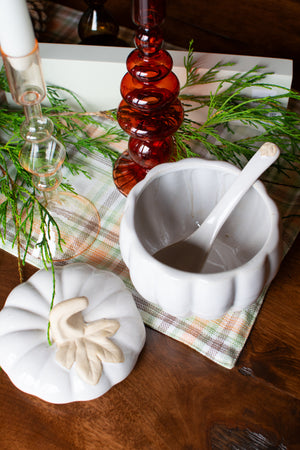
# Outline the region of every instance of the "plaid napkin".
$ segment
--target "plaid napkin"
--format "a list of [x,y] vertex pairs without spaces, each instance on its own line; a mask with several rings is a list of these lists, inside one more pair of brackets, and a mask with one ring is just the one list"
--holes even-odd
[[[131,283],[128,271],[121,257],[118,240],[120,223],[126,200],[116,189],[112,179],[112,169],[110,161],[99,154],[88,154],[86,158],[77,154],[69,155],[80,162],[89,172],[92,179],[79,175],[70,179],[77,192],[91,200],[99,212],[101,219],[101,227],[99,235],[95,242],[85,253],[70,261],[77,261],[89,263],[101,269],[112,271],[121,277],[132,293],[145,324],[168,336],[181,342],[191,347],[213,361],[229,369],[233,367],[250,333],[263,301],[265,292],[260,297],[252,306],[238,313],[228,313],[219,320],[209,321],[194,317],[183,320],[169,315],[155,305],[148,302],[137,293]],[[271,196],[277,204],[282,218],[284,253],[292,246],[300,227],[298,214],[299,208],[299,177],[285,178],[277,172],[273,172],[266,182],[266,186]],[[82,13],[56,4],[52,4],[51,14],[48,18],[48,27],[42,41],[47,42],[56,42],[75,43],[79,41],[77,33],[77,25]],[[132,31],[121,28],[119,37],[129,42],[133,35]],[[16,255],[16,249],[8,241],[3,248]],[[29,256],[28,261],[37,267],[42,267],[42,262]],[[90,129],[91,136],[98,132],[94,129]],[[80,224],[74,226],[80,232]]]
[[[148,302],[137,293],[131,283],[129,273],[121,257],[118,240],[120,222],[123,214],[126,198],[120,194],[113,183],[112,174],[112,167],[110,161],[99,154],[88,154],[86,158],[75,153],[71,157],[82,164],[89,172],[92,177],[91,181],[81,174],[69,179],[78,193],[91,200],[99,212],[101,219],[101,228],[98,237],[92,246],[83,254],[67,262],[79,261],[88,263],[102,269],[111,271],[120,276],[132,293],[145,324],[191,347],[215,362],[227,368],[233,367],[249,335],[261,306],[265,293],[250,307],[240,312],[228,313],[218,320],[210,321],[201,319],[194,316],[184,320],[171,316],[155,305]],[[275,172],[266,184],[268,191],[277,204],[282,218],[284,251],[286,253],[292,244],[298,232],[300,223],[296,215],[299,211],[299,180],[291,178],[287,179]],[[38,267],[42,267],[42,261],[29,257],[28,261]],[[4,249],[15,254],[16,249],[12,249],[8,242]],[[80,232],[80,225],[75,224],[75,228]]]

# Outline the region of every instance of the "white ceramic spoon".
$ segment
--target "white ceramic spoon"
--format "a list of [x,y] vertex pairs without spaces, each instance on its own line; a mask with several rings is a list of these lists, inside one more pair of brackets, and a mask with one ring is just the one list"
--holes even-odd
[[280,152],[278,148],[275,144],[267,142],[263,144],[260,148],[249,161],[227,192],[224,195],[198,229],[185,239],[177,242],[160,250],[153,255],[156,259],[172,267],[185,271],[199,273],[205,262],[217,235],[227,218],[244,195],[259,177],[279,156]]

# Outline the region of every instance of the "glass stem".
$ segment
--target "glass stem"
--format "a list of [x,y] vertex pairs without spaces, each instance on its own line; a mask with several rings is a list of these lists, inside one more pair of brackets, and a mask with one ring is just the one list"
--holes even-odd
[[41,104],[39,103],[36,104],[24,105],[24,110],[26,121],[26,122],[30,122],[33,118],[42,118],[42,115]]

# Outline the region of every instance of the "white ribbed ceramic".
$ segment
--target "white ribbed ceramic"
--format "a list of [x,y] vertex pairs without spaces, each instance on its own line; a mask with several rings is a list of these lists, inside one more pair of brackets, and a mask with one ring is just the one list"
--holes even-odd
[[197,224],[202,222],[229,187],[240,170],[229,163],[190,158],[179,162],[159,165],[150,171],[144,180],[137,184],[128,196],[120,231],[120,245],[122,256],[129,269],[132,282],[139,293],[147,300],[158,305],[167,312],[178,317],[186,317],[194,314],[205,319],[216,319],[228,311],[239,311],[253,303],[259,296],[265,286],[269,284],[276,274],[280,264],[281,254],[279,217],[278,210],[260,181],[256,182],[243,198],[223,226],[201,273],[187,273],[158,262],[152,255],[162,248],[188,236],[197,228]]
[[[145,328],[139,312],[131,294],[119,277],[111,272],[100,270],[87,264],[75,263],[55,268],[56,288],[55,305],[75,297],[86,297],[89,303],[87,308],[82,312],[84,321],[91,324],[102,319],[113,319],[118,321],[120,326],[111,339],[122,351],[124,359],[121,363],[102,362],[102,376],[96,384],[89,384],[80,377],[76,368],[76,361],[69,370],[56,361],[57,346],[55,342],[50,346],[47,341],[47,331],[53,284],[51,270],[40,270],[26,281],[13,289],[0,313],[0,364],[15,386],[25,392],[52,403],[65,403],[90,400],[103,395],[114,385],[125,379],[133,369],[145,341]],[[94,372],[97,361],[90,361],[90,369]],[[69,327],[73,324],[70,319]]]

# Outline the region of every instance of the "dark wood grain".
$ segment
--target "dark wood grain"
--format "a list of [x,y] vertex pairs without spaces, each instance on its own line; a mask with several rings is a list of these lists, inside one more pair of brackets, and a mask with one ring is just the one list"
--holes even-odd
[[[134,371],[125,381],[111,389],[105,396],[89,402],[60,405],[50,405],[17,391],[10,383],[5,375],[1,374],[1,448],[12,448],[32,449],[33,444],[42,448],[72,448],[77,449],[112,448],[145,449],[220,448],[230,448],[228,443],[237,442],[241,449],[254,447],[248,446],[256,440],[262,444],[269,443],[275,449],[284,444],[291,448],[296,448],[298,436],[299,401],[272,387],[253,379],[245,378],[236,371],[221,369],[185,347],[149,329],[146,346]],[[269,448],[262,445],[254,448]]]
[[[44,449],[93,449],[97,448],[114,449],[226,449],[230,448],[281,449],[297,449],[299,442],[300,397],[299,378],[299,307],[299,283],[297,275],[299,268],[299,240],[287,257],[268,294],[248,342],[236,367],[229,371],[215,364],[188,347],[148,328],[146,344],[135,368],[128,378],[100,398],[89,402],[60,405],[53,405],[21,392],[14,387],[4,372],[0,372],[0,421],[1,425],[0,444],[2,449],[32,449],[34,445]],[[18,280],[15,258],[0,251],[1,305]],[[26,266],[26,276],[30,276],[36,269]],[[284,293],[284,308],[282,304],[282,293]]]
[[242,354],[238,362],[239,371],[246,375],[258,377],[295,396],[299,399],[300,361],[297,356],[300,339],[300,310],[299,306],[300,294],[300,279],[299,275],[300,259],[300,237],[298,237],[292,249],[281,265],[280,275],[276,277],[269,290],[267,300],[263,304],[261,312],[258,316],[256,325],[246,346],[246,350]]
[[[0,450],[67,449],[81,450],[156,449],[162,450],[251,449],[299,449],[300,445],[300,333],[299,303],[300,299],[299,270],[300,266],[300,241],[299,237],[282,264],[279,272],[271,285],[250,336],[234,369],[227,370],[215,364],[190,348],[149,328],[145,346],[133,371],[123,382],[115,386],[103,396],[92,401],[62,405],[53,405],[17,390],[3,371],[0,372]],[[168,2],[168,16],[165,24],[166,40],[184,46],[194,36],[196,50],[261,55],[299,58],[299,12],[300,4],[297,0],[275,1],[207,1],[176,0]],[[19,283],[16,258],[0,250],[0,309],[12,289]],[[131,26],[129,0],[108,0],[107,5],[122,25]],[[66,0],[60,2],[83,9],[87,6],[83,0]],[[25,279],[37,270],[26,264]],[[299,81],[299,67],[295,74]]]

